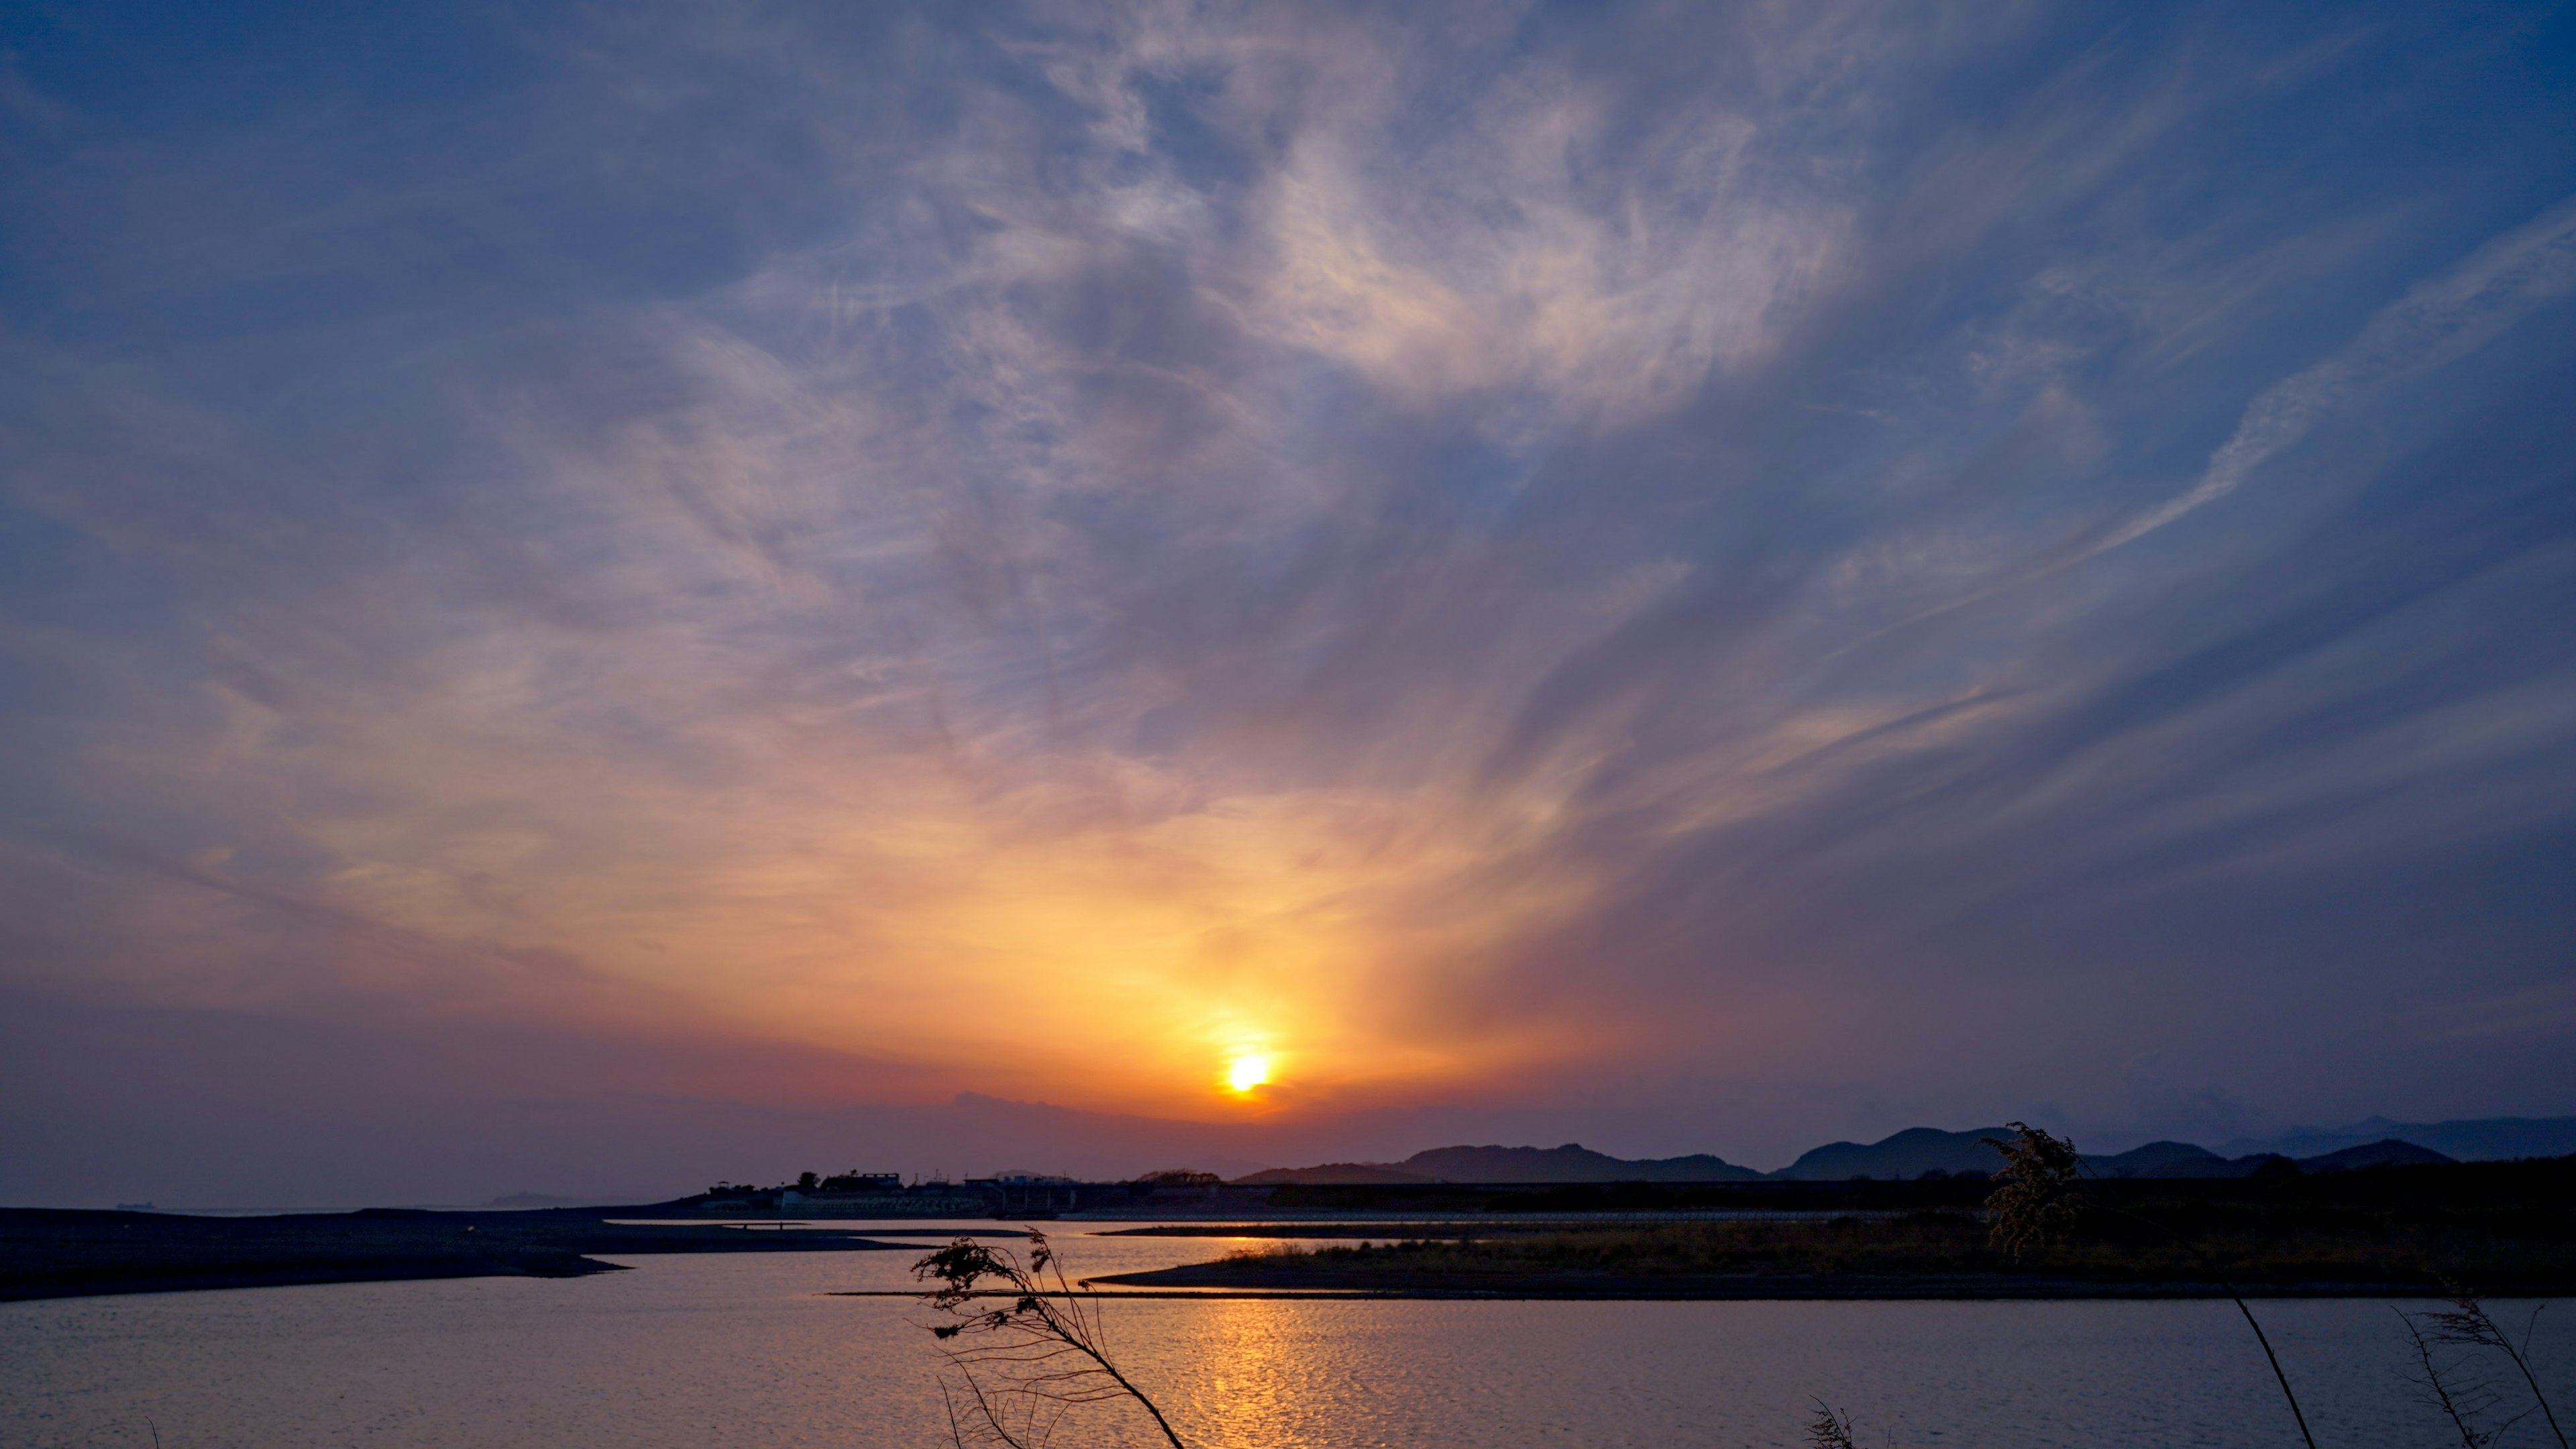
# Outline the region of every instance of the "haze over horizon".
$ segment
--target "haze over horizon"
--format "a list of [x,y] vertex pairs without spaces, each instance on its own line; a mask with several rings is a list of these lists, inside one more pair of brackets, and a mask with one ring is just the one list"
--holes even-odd
[[18,9],[0,37],[0,1202],[470,1200],[507,1191],[639,1192],[811,1168],[1285,1166],[1488,1141],[1777,1165],[1823,1141],[2026,1117],[2106,1145],[2576,1109],[2576,19],[2564,5],[2000,6],[1102,4],[201,7],[112,2]]

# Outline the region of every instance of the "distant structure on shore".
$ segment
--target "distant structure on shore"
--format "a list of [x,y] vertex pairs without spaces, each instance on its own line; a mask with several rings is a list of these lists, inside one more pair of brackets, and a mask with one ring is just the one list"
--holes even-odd
[[936,1177],[905,1183],[900,1174],[853,1171],[825,1177],[807,1171],[793,1183],[766,1188],[720,1181],[690,1204],[710,1214],[758,1214],[810,1218],[1002,1217],[1043,1220],[1066,1212],[1203,1210],[1218,1212],[1256,1207],[1265,1195],[1229,1189],[1216,1174],[1181,1170],[1155,1172],[1131,1181],[1085,1183],[1063,1176],[1014,1172],[956,1182]]

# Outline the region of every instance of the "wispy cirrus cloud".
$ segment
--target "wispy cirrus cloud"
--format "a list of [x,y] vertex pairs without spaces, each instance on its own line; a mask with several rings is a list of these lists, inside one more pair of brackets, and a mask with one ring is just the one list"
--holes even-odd
[[[359,101],[360,48],[289,104],[237,113],[181,85],[164,113],[26,62],[45,114],[7,153],[32,216],[5,307],[10,546],[30,562],[5,595],[14,984],[63,996],[388,1023],[467,1019],[822,1052],[855,1098],[978,1090],[1161,1113],[1224,1113],[1209,1086],[1229,1051],[1275,1050],[1290,1114],[1427,1102],[1632,1103],[1692,1148],[1999,1114],[2045,1089],[2103,1121],[2152,1110],[2101,1063],[2159,1055],[2157,1098],[2438,1114],[2548,1080],[2508,1053],[2472,1070],[2406,1025],[2428,995],[2546,990],[2563,915],[2538,883],[2569,818],[2564,442],[2565,146],[2540,98],[2427,115],[2442,67],[2488,75],[2528,35],[2381,12],[2296,25],[2184,11],[2111,29],[2048,7],[1637,9],[1045,6],[963,11],[550,13]],[[2305,1013],[2311,1046],[2256,1062],[2247,1025]],[[1990,1023],[2029,1018],[2049,1049],[1990,1054]],[[1715,1102],[1762,1102],[1777,1121],[1716,1123]]]
[[2204,476],[2189,491],[2114,530],[2095,550],[2114,547],[2144,535],[2234,491],[2265,461],[2297,445],[2321,419],[2351,405],[2362,391],[2452,363],[2480,349],[2534,310],[2546,308],[2576,288],[2576,201],[2569,201],[2486,244],[2459,265],[2411,289],[2407,297],[2376,314],[2358,336],[2332,356],[2258,394],[2232,436],[2213,454]]

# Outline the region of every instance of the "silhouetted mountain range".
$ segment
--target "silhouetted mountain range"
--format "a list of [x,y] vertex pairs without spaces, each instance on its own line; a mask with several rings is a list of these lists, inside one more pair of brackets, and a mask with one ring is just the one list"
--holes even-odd
[[1983,1144],[1987,1138],[2010,1138],[2010,1128],[1996,1126],[1956,1132],[1927,1128],[1906,1129],[1874,1144],[1836,1142],[1812,1149],[1771,1176],[1787,1180],[1843,1180],[1860,1176],[1875,1178],[1916,1178],[1935,1170],[1948,1174],[1991,1171],[2001,1161],[1994,1149]]
[[2403,1123],[2376,1116],[2338,1129],[2297,1128],[2270,1139],[2241,1138],[2218,1145],[2218,1154],[2230,1157],[2269,1152],[2300,1159],[2373,1143],[2394,1140],[2443,1153],[2460,1160],[2498,1160],[2576,1155],[2576,1117],[2539,1118],[2458,1119],[2432,1123]]
[[[1342,1163],[1266,1170],[1236,1180],[1248,1184],[1504,1183],[1810,1181],[1916,1178],[1929,1174],[1988,1173],[2000,1160],[1985,1139],[2008,1137],[2009,1129],[1999,1126],[1957,1132],[1911,1128],[1874,1143],[1835,1142],[1810,1150],[1785,1168],[1766,1174],[1705,1154],[1663,1159],[1624,1160],[1572,1144],[1550,1148],[1463,1145],[1426,1150],[1397,1163]],[[2576,1154],[2576,1118],[2451,1121],[2437,1124],[2402,1124],[2375,1117],[2342,1132],[2302,1129],[2269,1141],[2239,1139],[2217,1151],[2178,1141],[2157,1141],[2119,1154],[2087,1157],[2094,1172],[2112,1178],[2208,1178],[2248,1176],[2276,1162],[2310,1173],[2347,1171],[2382,1165]]]
[[1234,1179],[1237,1183],[1253,1185],[1302,1184],[1368,1185],[1431,1182],[1430,1176],[1380,1164],[1333,1163],[1301,1168],[1272,1168]]
[[1482,1183],[1566,1183],[1611,1181],[1704,1182],[1760,1180],[1765,1174],[1704,1154],[1666,1159],[1623,1160],[1567,1143],[1557,1148],[1452,1146],[1419,1152],[1397,1164],[1328,1164],[1310,1168],[1272,1169],[1237,1180],[1253,1184],[1292,1183],[1339,1184],[1421,1182]]
[[2088,1164],[2101,1176],[2115,1178],[2215,1178],[2249,1176],[2272,1163],[2291,1163],[2304,1173],[2351,1171],[2373,1166],[2452,1162],[2460,1159],[2409,1142],[2387,1139],[2297,1159],[2275,1152],[2258,1152],[2230,1158],[2190,1144],[2162,1140],[2115,1156],[2087,1158]]

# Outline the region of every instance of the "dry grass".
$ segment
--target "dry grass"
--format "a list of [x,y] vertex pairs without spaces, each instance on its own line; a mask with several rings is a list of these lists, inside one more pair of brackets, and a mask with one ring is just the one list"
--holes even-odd
[[2564,1285],[2576,1281],[2576,1242],[2430,1226],[2363,1215],[2321,1222],[2312,1214],[2243,1209],[2195,1212],[2189,1244],[2151,1225],[2100,1215],[2017,1254],[1990,1242],[1986,1223],[1965,1212],[1924,1212],[1894,1218],[1809,1221],[1727,1221],[1588,1227],[1451,1240],[1418,1239],[1297,1251],[1262,1250],[1235,1255],[1234,1262],[1272,1272],[1354,1281],[1414,1278],[1523,1278],[1566,1275],[1633,1277],[1776,1275],[1785,1277],[1998,1275],[2127,1284],[2206,1283],[2219,1274],[2245,1287],[2276,1290],[2302,1285],[2437,1285],[2443,1274],[2490,1284]]
[[1869,1273],[1875,1271],[1983,1271],[1993,1260],[1980,1223],[1968,1214],[1926,1213],[1890,1220],[1837,1219],[1821,1222],[1715,1222],[1568,1229],[1457,1240],[1409,1240],[1264,1255],[1261,1264],[1333,1274],[1391,1269],[1518,1276],[1533,1271],[1632,1275]]

